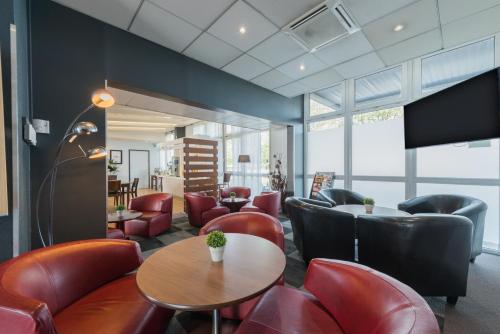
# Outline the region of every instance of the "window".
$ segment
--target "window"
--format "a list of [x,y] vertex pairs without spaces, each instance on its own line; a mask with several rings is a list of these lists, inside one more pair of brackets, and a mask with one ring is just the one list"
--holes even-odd
[[357,192],[367,197],[372,197],[375,201],[377,206],[387,207],[392,208],[397,208],[397,204],[405,200],[405,182],[391,182],[369,181],[362,181],[354,180],[352,184],[352,189]]
[[353,115],[352,162],[352,175],[358,175],[383,176],[405,176],[405,170],[404,127],[403,121],[403,107],[398,107]]
[[393,100],[402,96],[402,66],[397,67],[380,72],[355,80],[355,103],[359,104],[381,100]]
[[334,172],[338,175],[344,175],[344,118],[336,118],[328,120],[309,123],[308,142],[308,158],[307,175],[313,175],[317,172]]
[[422,94],[429,94],[445,88],[495,67],[494,62],[494,39],[491,38],[486,40],[478,42],[422,59]]
[[344,85],[340,84],[329,88],[318,91],[311,95],[310,104],[310,116],[312,117],[330,113],[338,112],[343,109],[343,105]]

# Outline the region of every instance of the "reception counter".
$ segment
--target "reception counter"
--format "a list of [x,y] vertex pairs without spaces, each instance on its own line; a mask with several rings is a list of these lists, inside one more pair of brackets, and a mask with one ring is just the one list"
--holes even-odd
[[182,198],[184,195],[184,179],[183,177],[179,177],[164,175],[160,176],[163,180],[163,192],[173,194],[173,196],[180,197]]

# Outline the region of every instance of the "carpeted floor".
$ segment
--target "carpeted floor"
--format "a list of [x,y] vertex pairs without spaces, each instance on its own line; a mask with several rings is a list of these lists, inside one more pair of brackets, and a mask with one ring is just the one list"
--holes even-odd
[[[436,297],[425,298],[431,307],[444,334],[487,334],[500,333],[500,256],[482,254],[470,268],[467,297],[460,299],[455,307],[447,305],[445,299]],[[144,257],[148,257],[160,248],[178,241],[198,234],[199,229],[189,225],[186,217],[182,216],[174,219],[173,225],[169,231],[154,238],[130,237],[139,242],[143,251]],[[293,237],[290,223],[286,217],[281,219],[285,232],[285,252],[287,256],[287,265],[285,271],[286,286],[302,289],[306,267],[293,243]],[[166,334],[203,333],[211,333],[211,316],[188,312],[178,312],[170,324]],[[223,321],[223,333],[233,333],[239,324],[234,321]]]

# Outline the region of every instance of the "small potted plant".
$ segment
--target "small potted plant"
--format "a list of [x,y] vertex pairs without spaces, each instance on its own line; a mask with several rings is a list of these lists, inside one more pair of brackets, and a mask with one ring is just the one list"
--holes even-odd
[[117,214],[118,214],[119,217],[122,217],[123,216],[123,212],[124,212],[126,208],[125,205],[121,204],[120,204],[118,205],[117,205],[115,209]]
[[206,241],[210,251],[212,261],[215,262],[220,262],[223,260],[223,256],[224,250],[227,240],[223,232],[221,231],[213,231],[208,234]]
[[229,195],[232,201],[234,201],[234,200],[236,197],[236,193],[234,192],[230,192]]
[[364,206],[367,214],[372,214],[373,212],[374,205],[375,203],[374,199],[370,198],[365,198],[363,201]]

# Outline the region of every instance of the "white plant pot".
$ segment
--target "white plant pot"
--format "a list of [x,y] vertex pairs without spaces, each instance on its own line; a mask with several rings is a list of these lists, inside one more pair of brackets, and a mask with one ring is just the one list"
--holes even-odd
[[214,247],[209,247],[210,252],[211,256],[213,262],[220,262],[223,260],[223,256],[225,247],[223,246],[224,247],[212,248]]
[[368,214],[372,214],[373,212],[374,205],[365,205],[367,204],[364,205],[366,213]]
[[124,210],[117,210],[116,212],[118,216],[119,217],[123,217]]

